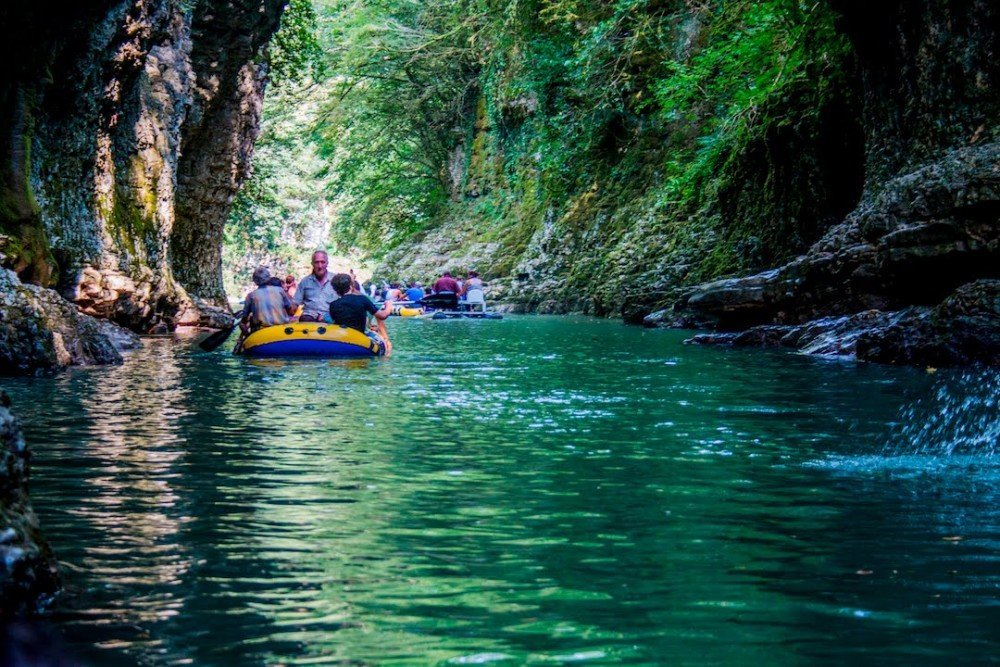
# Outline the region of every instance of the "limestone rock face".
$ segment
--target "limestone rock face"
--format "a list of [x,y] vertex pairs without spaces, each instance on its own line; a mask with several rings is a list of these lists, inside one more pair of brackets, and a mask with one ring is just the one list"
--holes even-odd
[[10,402],[6,394],[0,391],[0,619],[33,611],[57,590],[59,582],[54,555],[40,532],[37,518],[28,500],[29,452],[18,422],[9,410]]
[[84,314],[54,291],[40,286],[21,283],[13,272],[7,269],[0,269],[0,375],[19,375],[48,373],[70,365],[114,364],[122,363],[121,351],[139,346],[139,338],[134,334],[105,320],[99,320]]
[[1000,30],[1000,7],[987,1],[933,0],[872,4],[843,0],[834,3],[844,15],[846,29],[857,49],[865,88],[866,190],[858,207],[799,258],[779,268],[755,275],[700,285],[684,296],[671,313],[649,318],[650,325],[700,317],[727,331],[754,327],[740,335],[705,336],[696,342],[790,344],[803,349],[799,324],[811,321],[840,352],[877,362],[944,364],[977,361],[998,364],[996,283],[1000,275],[1000,140],[996,120],[1000,115]]
[[6,62],[20,62],[0,77],[0,122],[0,154],[13,168],[0,170],[0,227],[9,241],[4,245],[5,263],[27,281],[51,285],[89,314],[110,319],[138,331],[165,326],[219,323],[226,315],[219,257],[222,228],[235,192],[246,174],[259,120],[266,71],[260,54],[279,23],[283,0],[200,1],[142,0],[123,2],[106,1],[54,7],[47,2],[18,3],[0,10],[0,38]]

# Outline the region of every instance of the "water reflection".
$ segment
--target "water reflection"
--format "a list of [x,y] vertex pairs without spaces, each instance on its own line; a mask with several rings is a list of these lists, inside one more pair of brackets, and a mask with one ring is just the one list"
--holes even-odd
[[[191,344],[151,341],[122,368],[72,372],[54,380],[17,380],[14,391],[37,449],[34,500],[73,586],[60,607],[59,622],[75,646],[97,662],[232,664],[353,662],[375,664],[593,662],[704,662],[788,664],[841,661],[843,654],[914,661],[947,654],[977,660],[987,655],[996,621],[998,519],[995,465],[977,449],[957,447],[944,468],[892,464],[914,453],[879,453],[905,423],[946,405],[995,405],[996,379],[837,363],[768,351],[714,350],[680,345],[684,334],[643,331],[593,319],[513,318],[496,322],[393,322],[397,354],[388,359],[321,362],[290,360],[248,362],[225,354],[197,355]],[[948,442],[944,423],[934,431]]]

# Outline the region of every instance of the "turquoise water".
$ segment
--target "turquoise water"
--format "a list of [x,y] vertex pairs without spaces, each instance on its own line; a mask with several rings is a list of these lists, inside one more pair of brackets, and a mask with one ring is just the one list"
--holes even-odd
[[197,351],[194,338],[150,339],[120,367],[73,370],[51,379],[4,380],[34,448],[32,500],[61,563],[66,587],[51,616],[73,652],[94,664],[205,665],[310,664],[839,664],[851,660],[900,664],[994,660],[1000,646],[1000,460],[996,458],[999,372],[899,369],[804,357],[782,351],[708,349],[683,345],[683,332],[650,331],[588,318],[511,317],[500,322],[392,320],[393,358],[361,361],[253,361]]

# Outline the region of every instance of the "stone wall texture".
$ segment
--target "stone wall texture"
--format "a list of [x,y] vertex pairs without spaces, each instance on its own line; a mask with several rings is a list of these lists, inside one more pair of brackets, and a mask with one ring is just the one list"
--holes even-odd
[[262,50],[277,27],[285,0],[141,0],[68,3],[45,0],[0,8],[0,39],[6,62],[20,61],[0,78],[0,147],[5,167],[0,170],[0,253],[22,280],[54,287],[85,313],[112,320],[139,332],[195,324],[221,325],[227,319],[220,264],[222,228],[232,200],[247,172],[258,127],[266,73]]

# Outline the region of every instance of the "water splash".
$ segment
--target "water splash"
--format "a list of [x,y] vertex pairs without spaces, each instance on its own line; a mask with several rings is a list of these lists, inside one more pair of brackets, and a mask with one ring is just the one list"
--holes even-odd
[[901,408],[898,420],[883,451],[885,456],[922,455],[945,457],[964,455],[980,458],[995,456],[1000,441],[1000,370],[986,367],[976,367],[943,375],[936,380],[928,393]]

